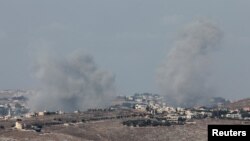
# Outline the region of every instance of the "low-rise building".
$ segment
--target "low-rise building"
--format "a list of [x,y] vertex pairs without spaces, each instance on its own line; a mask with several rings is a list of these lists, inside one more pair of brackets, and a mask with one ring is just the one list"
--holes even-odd
[[170,122],[171,123],[178,123],[179,116],[175,114],[169,114],[163,117],[167,119],[166,120]]
[[33,112],[25,114],[25,117],[28,118],[35,117],[35,113]]
[[24,124],[21,119],[17,119],[15,124],[15,128],[20,130],[23,129],[24,129]]
[[143,111],[146,111],[147,107],[147,105],[145,104],[135,104],[135,109]]
[[38,112],[38,116],[44,116],[45,114],[45,112]]
[[226,117],[232,119],[242,119],[242,118],[241,114],[238,113],[234,114],[230,113],[232,114],[226,114]]

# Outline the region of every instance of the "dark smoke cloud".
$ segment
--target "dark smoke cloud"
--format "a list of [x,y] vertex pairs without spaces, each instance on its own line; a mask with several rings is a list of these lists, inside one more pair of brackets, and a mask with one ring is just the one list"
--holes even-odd
[[209,65],[211,61],[211,55],[212,51],[216,50],[217,46],[216,46],[219,42],[221,40],[222,34],[219,28],[212,23],[207,21],[195,21],[186,27],[175,42],[173,47],[170,51],[163,63],[160,67],[157,72],[157,81],[161,89],[163,94],[167,97],[169,102],[175,105],[182,106],[191,106],[203,104],[207,104],[208,98],[213,97],[214,91],[208,83],[208,78],[210,73],[209,69]]
[[33,110],[58,110],[71,111],[79,109],[80,110],[85,110],[88,108],[94,108],[106,106],[111,102],[115,95],[115,90],[114,83],[115,79],[114,75],[108,72],[98,69],[91,55],[80,52],[74,52],[74,53],[64,58],[59,59],[53,56],[46,55],[39,58],[35,63],[35,77],[41,82],[42,88],[38,92],[38,94],[30,99],[30,105]]

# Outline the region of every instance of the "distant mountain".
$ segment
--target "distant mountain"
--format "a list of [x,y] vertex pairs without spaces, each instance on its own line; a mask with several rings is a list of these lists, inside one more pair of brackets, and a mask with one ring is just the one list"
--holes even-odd
[[245,107],[250,107],[250,98],[245,98],[247,99],[243,99],[230,103],[225,105],[225,107],[232,109],[241,109]]

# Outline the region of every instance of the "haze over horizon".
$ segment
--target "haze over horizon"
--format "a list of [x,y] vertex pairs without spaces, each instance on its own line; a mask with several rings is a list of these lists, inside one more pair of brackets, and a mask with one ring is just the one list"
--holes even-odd
[[223,38],[219,45],[218,51],[211,53],[211,74],[208,81],[214,85],[216,91],[216,95],[231,99],[237,99],[249,97],[250,86],[250,77],[249,73],[250,69],[250,58],[249,54],[250,50],[250,19],[248,14],[250,11],[250,1],[240,0],[236,1],[232,0],[223,0],[219,1],[215,0],[205,1],[191,0],[186,2],[180,1],[161,0],[157,1],[143,0],[129,0],[125,1],[117,0],[93,1],[84,1],[78,0],[74,1],[50,0],[37,1],[27,0],[0,1],[0,15],[1,19],[0,26],[0,89],[34,89],[39,88],[41,84],[34,75],[33,63],[39,54],[49,52],[57,58],[63,58],[78,49],[82,49],[93,56],[96,65],[101,69],[106,70],[114,74],[116,90],[118,95],[130,95],[136,92],[144,92],[161,93],[155,81],[156,71],[166,56],[173,49],[173,45],[181,30],[188,24],[198,19],[207,19],[213,21],[223,32]]

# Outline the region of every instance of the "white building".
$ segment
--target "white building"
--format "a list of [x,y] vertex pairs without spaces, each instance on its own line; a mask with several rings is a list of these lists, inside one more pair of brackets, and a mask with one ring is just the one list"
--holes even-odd
[[38,112],[38,116],[44,116],[45,114],[45,112]]
[[135,109],[143,111],[146,111],[147,105],[143,104],[135,104]]
[[142,99],[140,98],[135,98],[135,100],[133,101],[140,103],[142,102]]
[[25,117],[28,118],[35,117],[35,113],[33,112],[25,114]]
[[242,118],[241,114],[237,113],[238,114],[226,114],[227,119],[228,118],[235,119],[242,119]]
[[15,124],[15,128],[20,130],[24,128],[24,125],[21,119],[17,119],[16,123]]
[[189,110],[187,110],[186,112],[185,110],[186,118],[187,119],[192,119],[192,118],[194,114]]

